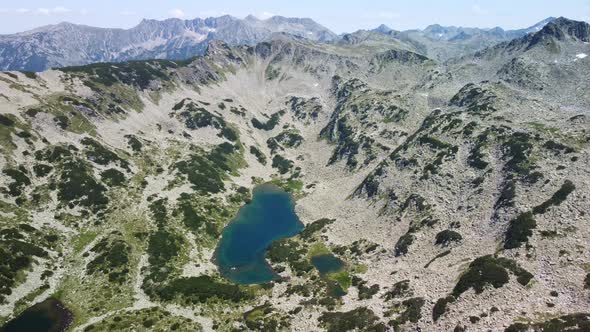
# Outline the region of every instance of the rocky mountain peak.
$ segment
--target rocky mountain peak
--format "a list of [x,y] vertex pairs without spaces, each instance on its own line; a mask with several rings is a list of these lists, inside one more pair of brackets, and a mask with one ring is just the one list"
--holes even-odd
[[394,30],[390,28],[390,27],[384,24],[381,24],[376,28],[371,31],[382,33],[388,33]]
[[590,42],[590,24],[582,21],[578,21],[572,20],[562,17],[561,17],[554,20],[547,24],[539,31],[539,35],[555,37],[559,40],[563,40],[568,37],[572,38],[579,41],[586,42]]

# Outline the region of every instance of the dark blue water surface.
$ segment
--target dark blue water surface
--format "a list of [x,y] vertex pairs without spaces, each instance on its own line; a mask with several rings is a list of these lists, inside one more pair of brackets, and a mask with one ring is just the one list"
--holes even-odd
[[62,303],[55,299],[50,298],[27,309],[16,318],[6,323],[6,325],[0,328],[0,332],[61,332],[66,331],[71,324],[73,318],[72,314]]
[[268,184],[264,184],[256,187],[253,192],[253,198],[251,202],[240,209],[237,215],[225,228],[215,254],[216,263],[222,275],[233,282],[240,284],[258,284],[268,282],[276,278],[276,274],[265,260],[265,251],[273,241],[280,239],[294,236],[300,232],[304,227],[295,213],[294,208],[295,204],[292,195],[276,186]]
[[321,275],[338,272],[345,266],[344,262],[340,259],[331,254],[325,254],[321,255],[311,257],[311,262]]

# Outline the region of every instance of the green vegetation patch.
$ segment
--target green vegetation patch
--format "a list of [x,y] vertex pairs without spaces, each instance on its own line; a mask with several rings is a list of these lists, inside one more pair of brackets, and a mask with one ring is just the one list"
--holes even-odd
[[33,244],[25,241],[22,234],[17,231],[11,231],[4,228],[0,233],[0,304],[8,296],[12,294],[12,289],[21,279],[19,275],[30,268],[34,261],[34,257],[46,258],[50,256],[44,249]]
[[29,144],[33,144],[30,140],[30,132],[31,128],[27,123],[23,124],[15,115],[11,114],[0,114],[0,151],[5,154],[10,154],[17,147],[13,141],[13,134],[22,138]]
[[533,137],[527,133],[519,132],[510,134],[506,142],[502,144],[503,154],[504,159],[507,161],[504,167],[505,171],[511,172],[521,176],[527,176],[533,167],[529,159],[529,156],[533,148]]
[[62,163],[62,169],[58,183],[58,197],[62,202],[71,206],[78,205],[89,208],[96,212],[105,208],[110,200],[106,195],[107,190],[102,184],[98,183],[92,174],[90,167],[80,160],[68,159]]
[[31,185],[30,179],[26,173],[26,169],[22,168],[18,169],[9,168],[3,170],[3,174],[11,178],[13,182],[8,185],[7,192],[10,196],[17,197],[21,195],[26,187]]
[[444,247],[449,245],[454,242],[459,242],[462,240],[462,236],[457,232],[452,230],[444,230],[440,232],[435,236],[435,244],[440,245]]
[[234,302],[238,302],[253,298],[253,294],[243,287],[237,285],[224,283],[217,281],[211,277],[203,275],[204,276],[180,278],[170,281],[164,288],[158,290],[158,295],[165,300],[171,300],[180,295],[185,302],[194,304],[203,303],[210,299],[216,298],[222,300]]
[[116,169],[111,168],[101,172],[100,174],[101,178],[102,181],[109,186],[114,187],[119,187],[123,185],[125,183],[126,179],[125,175],[123,173]]
[[250,146],[250,148],[249,150],[252,155],[254,155],[260,164],[265,165],[267,164],[267,159],[265,155],[261,150],[254,146]]
[[375,285],[368,286],[366,281],[359,277],[355,276],[353,276],[351,280],[352,284],[352,286],[357,287],[358,291],[358,296],[359,300],[371,299],[373,296],[379,292],[380,288],[378,284],[373,284]]
[[478,113],[491,112],[496,111],[493,104],[497,97],[493,92],[487,89],[477,86],[473,83],[469,83],[462,88],[460,90],[450,101],[450,105],[461,107],[466,107],[468,112]]
[[308,240],[315,234],[323,229],[328,225],[332,224],[335,220],[335,219],[322,218],[311,223],[306,225],[304,229],[299,235],[303,240]]
[[48,175],[53,169],[53,167],[49,165],[43,164],[37,164],[33,166],[33,171],[36,177],[44,177]]
[[304,139],[297,130],[286,130],[274,137],[272,137],[267,140],[267,144],[270,150],[272,155],[278,150],[283,150],[283,147],[292,148],[297,147],[301,145]]
[[281,313],[269,304],[268,303],[256,307],[244,313],[243,318],[247,328],[253,331],[270,332],[288,330],[290,326],[290,320],[288,316]]
[[148,276],[144,280],[143,287],[147,294],[153,294],[159,283],[164,281],[170,272],[169,266],[178,255],[184,242],[181,237],[165,229],[159,229],[159,230],[151,234],[149,238],[147,251],[149,255],[148,261],[150,264],[150,268]]
[[415,239],[414,235],[410,233],[406,233],[400,237],[396,243],[395,248],[395,255],[397,256],[401,256],[407,254],[409,249],[410,245],[412,245]]
[[301,276],[309,272],[313,269],[313,265],[308,260],[306,256],[308,252],[307,249],[294,239],[283,239],[273,242],[267,250],[266,257],[273,263],[284,263],[288,264],[297,276]]
[[332,155],[328,161],[328,165],[332,165],[338,161],[346,158],[346,165],[350,168],[355,168],[358,163],[357,156],[360,150],[361,144],[358,138],[356,138],[355,132],[352,127],[348,124],[346,116],[340,118],[331,120],[326,127],[321,130],[320,135],[321,138],[327,138],[329,142],[334,142],[337,144]]
[[1,125],[5,127],[9,127],[14,126],[16,122],[12,118],[7,115],[0,114],[0,125]]
[[581,332],[590,330],[590,314],[586,313],[575,313],[573,314],[565,315],[553,318],[542,322],[534,323],[514,323],[504,330],[507,332],[515,332],[538,331],[548,332],[569,331],[579,331]]
[[551,198],[539,205],[533,208],[533,214],[542,214],[548,211],[551,206],[558,206],[566,200],[567,198],[576,188],[572,181],[566,180],[558,191],[553,194]]
[[129,272],[129,257],[131,253],[131,248],[124,240],[117,238],[116,234],[112,234],[112,236],[107,236],[100,241],[93,247],[89,250],[96,254],[96,257],[88,263],[87,268],[89,274],[95,274],[98,272],[108,275],[109,282],[122,283],[127,280]]
[[50,163],[54,163],[63,161],[70,157],[74,156],[73,155],[72,151],[76,151],[76,148],[72,146],[65,147],[60,145],[55,146],[51,146],[41,150],[35,152],[35,156],[36,160],[41,161],[45,161]]
[[365,307],[360,307],[347,312],[323,312],[319,318],[320,325],[329,332],[358,331],[378,331],[379,322],[379,318],[375,315],[373,311]]
[[264,123],[255,118],[252,119],[251,122],[254,127],[254,128],[269,131],[274,129],[276,125],[278,125],[281,117],[285,114],[285,110],[282,110],[278,112],[271,115],[270,119],[265,122]]
[[551,140],[549,140],[543,144],[543,147],[551,151],[556,155],[560,153],[569,154],[574,152],[576,151],[572,148],[555,141]]
[[451,295],[449,295],[449,296],[438,299],[433,308],[432,317],[435,322],[447,311],[447,308],[448,304],[452,303],[455,301],[455,297]]
[[226,142],[217,146],[210,152],[206,154],[201,151],[196,151],[186,160],[177,162],[174,166],[180,173],[186,175],[188,181],[193,185],[193,189],[201,193],[217,193],[225,190],[224,181],[230,173],[234,172],[243,165],[242,151],[239,147]]
[[477,136],[476,140],[475,145],[471,150],[467,160],[468,165],[477,169],[483,170],[486,169],[489,164],[485,159],[485,155],[483,151],[488,143],[489,137],[488,131],[487,131]]
[[86,147],[85,154],[88,159],[93,162],[100,165],[107,165],[111,163],[116,163],[122,168],[130,171],[128,162],[120,157],[114,152],[106,148],[101,144],[95,140],[89,137],[85,137],[80,142]]
[[[185,105],[185,110],[177,114],[179,117],[184,120],[185,126],[190,129],[195,129],[207,127],[212,127],[221,131],[218,135],[219,137],[223,137],[232,142],[236,142],[239,137],[239,133],[220,116],[213,114],[203,107],[199,106],[193,102],[191,102]],[[177,108],[178,104],[174,107]]]
[[61,68],[60,70],[67,73],[76,74],[85,74],[88,81],[106,86],[111,86],[120,83],[136,87],[142,90],[147,89],[152,81],[160,80],[161,81],[169,81],[170,77],[167,70],[178,67],[178,63],[173,61],[165,60],[150,60],[148,61],[134,61],[118,63],[99,63],[82,66],[77,66]]
[[382,297],[385,301],[389,301],[395,299],[409,297],[413,295],[413,293],[411,289],[410,288],[410,281],[408,280],[404,280],[397,282],[392,286],[390,290],[383,294]]
[[532,230],[536,228],[536,222],[531,211],[519,214],[516,218],[511,220],[508,228],[505,235],[504,246],[505,249],[510,249],[517,248],[528,242],[528,238],[533,234]]
[[500,288],[509,281],[509,275],[505,268],[491,255],[488,255],[477,258],[470,264],[468,269],[460,278],[453,290],[453,294],[456,298],[469,289],[473,288],[477,294],[482,293],[485,287],[489,285],[493,286],[495,288]]
[[287,159],[280,155],[275,155],[273,158],[272,163],[272,167],[277,169],[278,170],[280,174],[285,174],[289,172],[292,168],[294,164],[294,162],[288,159]]
[[178,210],[182,215],[182,220],[185,226],[189,229],[193,231],[197,231],[201,226],[206,224],[208,220],[203,214],[195,208],[192,203],[190,197],[187,193],[182,193],[178,203]]
[[290,108],[296,118],[302,120],[316,120],[322,110],[322,106],[319,100],[319,98],[315,97],[309,99],[307,98],[293,96],[288,99],[286,103]]
[[487,255],[475,259],[469,266],[466,272],[460,278],[453,290],[452,295],[456,298],[469,289],[473,288],[477,294],[482,293],[486,286],[492,286],[495,288],[499,288],[509,282],[509,275],[507,270],[511,271],[517,277],[517,281],[524,286],[533,278],[533,275],[519,266],[515,261],[504,258],[497,258],[491,255]]
[[159,307],[152,307],[135,311],[124,311],[115,314],[88,326],[84,330],[84,332],[113,331],[129,332],[140,331],[179,331],[195,332],[202,331],[202,327],[197,323],[187,318],[173,315]]
[[266,257],[273,263],[286,263],[295,262],[301,259],[306,255],[307,251],[296,241],[292,239],[282,239],[273,242],[267,250]]
[[125,135],[124,137],[127,139],[128,145],[134,152],[139,152],[142,150],[143,146],[142,142],[135,136],[133,135]]
[[419,297],[415,297],[403,301],[403,302],[394,304],[390,311],[399,313],[396,318],[388,322],[388,325],[394,327],[395,330],[399,329],[400,326],[408,322],[417,323],[420,319],[422,317],[421,312],[422,308],[425,303],[424,298]]
[[533,274],[532,274],[521,267],[513,260],[505,258],[500,257],[496,259],[498,263],[513,273],[517,278],[517,282],[524,286],[525,286],[534,278]]

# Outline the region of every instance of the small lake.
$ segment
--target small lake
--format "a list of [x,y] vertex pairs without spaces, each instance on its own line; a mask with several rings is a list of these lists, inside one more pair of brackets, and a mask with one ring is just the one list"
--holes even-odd
[[240,209],[237,215],[225,228],[215,253],[215,260],[222,275],[235,283],[242,284],[258,284],[268,282],[278,278],[276,274],[265,259],[265,252],[273,241],[294,236],[303,230],[304,226],[297,216],[294,209],[295,203],[292,195],[277,186],[269,184],[263,184],[254,188],[252,201]]
[[71,312],[57,299],[51,298],[36,304],[27,309],[13,320],[7,322],[4,326],[0,328],[0,332],[61,332],[66,331],[72,322],[73,316]]
[[344,268],[345,264],[342,260],[335,256],[331,254],[321,254],[323,255],[312,256],[311,261],[312,265],[318,270],[321,275],[324,275],[341,271]]

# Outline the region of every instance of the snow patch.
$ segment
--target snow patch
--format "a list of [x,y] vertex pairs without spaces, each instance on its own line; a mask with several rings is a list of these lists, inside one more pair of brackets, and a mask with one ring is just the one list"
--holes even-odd
[[581,54],[577,54],[576,57],[578,59],[583,59],[587,57],[588,55],[584,53],[579,53]]
[[195,31],[187,30],[186,29],[183,33],[183,36],[189,38],[193,39],[197,42],[200,42],[206,39],[207,37],[207,35],[206,34],[202,34]]

